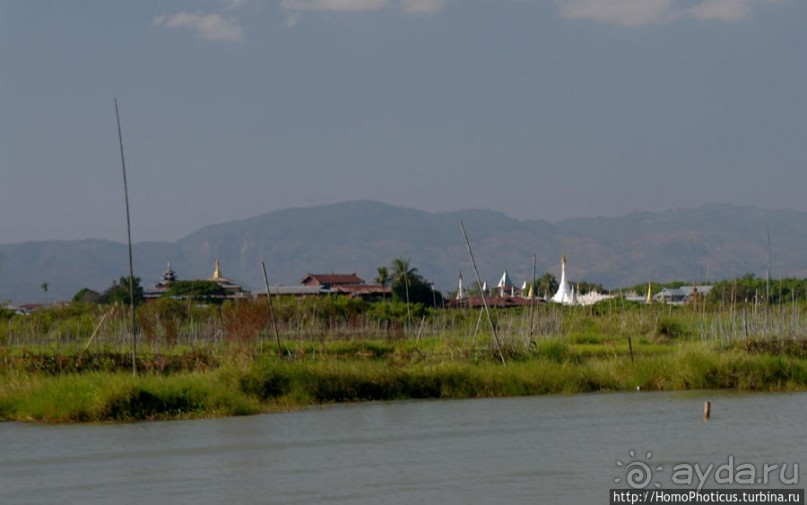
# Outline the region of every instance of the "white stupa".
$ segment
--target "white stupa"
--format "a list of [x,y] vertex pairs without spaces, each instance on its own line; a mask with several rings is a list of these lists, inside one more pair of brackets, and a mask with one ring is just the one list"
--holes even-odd
[[573,289],[571,288],[566,279],[566,256],[564,251],[562,258],[562,267],[561,278],[557,292],[551,299],[552,302],[570,305],[575,303],[575,298]]
[[608,295],[600,293],[596,291],[592,291],[581,295],[579,285],[576,289],[570,285],[566,279],[566,257],[564,251],[562,259],[562,267],[561,278],[557,293],[551,299],[552,302],[559,303],[565,305],[592,305],[601,301],[613,298],[613,295]]
[[506,270],[505,270],[497,286],[500,291],[500,296],[504,297],[507,295],[514,296],[515,287],[513,283]]

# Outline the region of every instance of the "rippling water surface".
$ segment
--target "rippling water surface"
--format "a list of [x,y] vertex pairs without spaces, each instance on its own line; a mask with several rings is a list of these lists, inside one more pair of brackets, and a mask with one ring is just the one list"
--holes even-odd
[[[651,450],[653,464],[669,468],[677,462],[724,463],[729,455],[751,463],[800,462],[807,437],[807,394],[736,394],[712,392],[577,395],[455,401],[421,401],[343,405],[292,413],[208,420],[143,423],[120,425],[75,425],[49,426],[12,423],[0,424],[0,503],[194,503],[359,504],[606,503],[614,478],[625,475],[616,460],[629,461],[631,448],[641,457]],[[703,401],[712,400],[712,421],[702,421]],[[669,483],[669,475],[657,471],[656,480]]]

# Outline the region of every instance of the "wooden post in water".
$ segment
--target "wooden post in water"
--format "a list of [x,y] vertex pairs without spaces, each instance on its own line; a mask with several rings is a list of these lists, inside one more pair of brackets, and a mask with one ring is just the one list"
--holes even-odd
[[711,405],[710,401],[706,401],[704,405],[704,410],[703,417],[704,415],[704,420],[708,421],[710,419],[710,415]]

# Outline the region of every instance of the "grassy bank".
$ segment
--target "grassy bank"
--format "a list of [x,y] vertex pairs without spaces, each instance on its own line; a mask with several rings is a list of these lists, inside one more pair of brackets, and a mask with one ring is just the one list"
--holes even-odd
[[[134,377],[129,372],[114,370],[51,374],[15,369],[5,370],[0,387],[0,420],[75,422],[128,421],[150,419],[176,419],[250,414],[341,402],[427,398],[469,398],[632,390],[655,391],[722,388],[753,391],[787,391],[807,389],[807,360],[780,352],[774,355],[743,348],[723,349],[696,343],[677,345],[666,352],[638,353],[632,364],[629,356],[583,353],[572,345],[557,342],[541,352],[509,360],[507,367],[486,358],[433,359],[408,356],[405,347],[361,344],[360,349],[376,348],[379,354],[364,352],[340,354],[338,350],[294,361],[269,354],[254,356],[238,365],[232,359],[214,368],[166,373],[150,372]],[[341,343],[341,350],[351,346]]]
[[501,346],[501,356],[486,322],[476,309],[435,310],[418,307],[409,314],[405,305],[383,302],[374,305],[337,298],[309,300],[279,300],[276,310],[280,347],[274,337],[265,302],[242,302],[215,307],[194,306],[169,300],[137,309],[140,332],[137,360],[138,377],[132,377],[131,344],[123,312],[108,307],[76,304],[23,316],[5,315],[5,333],[0,335],[0,420],[55,422],[91,422],[189,418],[250,414],[339,402],[428,398],[468,398],[610,391],[657,391],[713,388],[755,391],[807,390],[807,308],[801,303],[772,307],[748,304],[704,306],[638,305],[617,299],[590,307],[539,306],[534,313],[527,309],[495,310],[492,318]]

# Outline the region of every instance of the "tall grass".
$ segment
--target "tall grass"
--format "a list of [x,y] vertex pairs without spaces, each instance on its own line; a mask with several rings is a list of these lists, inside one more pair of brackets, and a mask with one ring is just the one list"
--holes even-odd
[[125,322],[113,313],[99,329],[95,327],[109,308],[83,304],[0,320],[6,330],[0,334],[0,419],[51,422],[121,421],[245,414],[331,402],[425,398],[462,398],[607,391],[727,388],[742,390],[796,390],[807,389],[807,315],[799,303],[781,307],[735,304],[730,307],[642,306],[614,300],[591,307],[539,306],[533,319],[525,309],[499,310],[492,314],[508,365],[501,365],[486,324],[480,324],[478,310],[418,310],[410,327],[403,308],[381,302],[375,305],[341,299],[314,299],[294,302],[282,299],[276,307],[283,348],[278,352],[268,331],[266,304],[249,302],[202,308],[167,300],[141,307],[137,314],[143,333],[137,359],[141,377],[131,377]]
[[247,364],[229,364],[206,372],[183,372],[167,375],[142,375],[136,378],[125,372],[86,372],[52,376],[6,371],[0,389],[0,419],[55,422],[123,421],[248,414],[324,403],[422,398],[467,398],[635,390],[654,391],[722,388],[755,391],[807,390],[807,361],[799,357],[749,353],[740,349],[722,350],[703,344],[688,344],[666,354],[648,355],[632,364],[628,356],[584,358],[566,343],[557,343],[536,356],[502,366],[493,357],[479,362],[464,360],[438,362],[433,360],[397,362],[390,358],[340,359],[332,357],[293,362],[270,355],[257,357]]
[[92,372],[84,374],[72,374],[55,377],[8,377],[0,391],[0,420],[30,420],[48,422],[81,422],[122,421],[187,418],[212,416],[253,414],[261,411],[261,406],[257,400],[227,387],[225,382],[218,380],[216,373],[186,373],[165,377],[142,375],[135,378],[125,373]]

